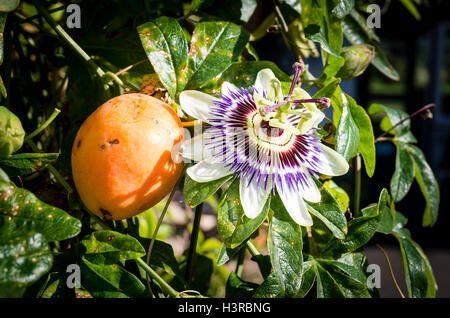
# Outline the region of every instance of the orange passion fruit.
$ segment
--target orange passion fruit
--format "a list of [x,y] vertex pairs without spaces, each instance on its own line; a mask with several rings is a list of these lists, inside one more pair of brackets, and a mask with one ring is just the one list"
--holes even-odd
[[181,122],[174,110],[167,104],[155,98],[142,94],[126,94],[111,99],[102,105],[87,118],[81,126],[74,141],[71,158],[74,183],[82,201],[89,210],[102,218],[118,220],[131,217],[152,207],[166,196],[171,190],[180,176],[183,164],[178,152],[179,147],[184,138],[183,130]]

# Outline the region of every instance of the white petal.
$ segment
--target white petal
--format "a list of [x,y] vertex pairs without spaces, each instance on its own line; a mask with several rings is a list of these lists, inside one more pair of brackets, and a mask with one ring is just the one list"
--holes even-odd
[[349,168],[349,164],[348,163],[343,156],[338,153],[332,149],[322,144],[319,144],[319,148],[321,149],[321,153],[317,156],[320,162],[317,172],[330,176],[338,176],[346,174]]
[[248,218],[253,219],[258,216],[261,212],[269,196],[272,189],[272,178],[270,175],[266,189],[265,188],[265,183],[262,177],[260,183],[258,187],[257,177],[255,176],[249,185],[250,178],[248,177],[241,179],[240,184],[240,198],[243,209],[245,214]]
[[283,96],[281,88],[281,83],[276,77],[271,69],[267,68],[259,71],[255,83],[255,87],[259,95],[263,96],[263,92],[267,93],[266,98],[273,101],[277,98],[282,100]]
[[226,81],[222,83],[221,87],[221,91],[222,95],[226,95],[229,96],[231,91],[237,91],[238,89],[235,85],[229,82]]
[[212,96],[205,93],[193,90],[187,90],[180,93],[180,105],[184,112],[193,117],[201,120],[205,122],[210,123],[209,121],[212,117],[210,113],[210,110],[213,105],[213,101],[218,100]]
[[232,172],[224,166],[222,162],[218,160],[207,159],[201,161],[193,166],[189,167],[186,171],[189,176],[196,182],[207,182],[216,180],[231,174]]
[[288,187],[284,184],[282,191],[278,181],[276,183],[277,191],[286,209],[293,220],[298,224],[304,226],[312,226],[313,222],[312,218],[307,209],[302,197],[297,193],[288,189]]
[[321,193],[312,177],[309,172],[306,168],[302,167],[304,173],[306,174],[307,178],[307,185],[303,186],[300,195],[306,200],[313,203],[317,203],[320,202],[321,198]]
[[205,145],[210,142],[212,137],[209,133],[205,131],[205,132],[201,134],[189,139],[184,141],[181,148],[181,153],[184,158],[189,159],[195,161],[200,161],[211,158],[213,155],[213,148]]

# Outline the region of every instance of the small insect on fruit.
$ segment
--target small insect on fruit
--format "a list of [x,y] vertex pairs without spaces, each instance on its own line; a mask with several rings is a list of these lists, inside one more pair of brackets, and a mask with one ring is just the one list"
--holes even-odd
[[164,198],[171,190],[182,173],[183,163],[177,151],[184,138],[182,125],[180,120],[173,109],[168,105],[155,98],[142,94],[126,94],[111,99],[102,105],[88,117],[79,129],[72,148],[72,170],[74,182],[81,199],[87,208],[95,214],[103,218],[118,220],[131,217],[150,208]]

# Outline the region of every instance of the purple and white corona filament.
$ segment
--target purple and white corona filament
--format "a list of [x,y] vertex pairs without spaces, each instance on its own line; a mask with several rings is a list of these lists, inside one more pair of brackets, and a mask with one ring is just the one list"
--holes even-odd
[[326,99],[312,99],[307,92],[296,86],[300,71],[297,69],[291,89],[287,96],[282,95],[281,84],[270,69],[264,69],[259,72],[252,91],[238,88],[226,81],[222,86],[221,94],[216,97],[197,91],[185,91],[180,94],[180,105],[187,114],[209,124],[202,134],[184,142],[182,149],[183,157],[199,162],[187,169],[188,175],[196,182],[209,182],[231,174],[237,175],[240,179],[240,198],[246,217],[255,218],[262,210],[270,194],[278,193],[287,211],[295,222],[304,226],[312,226],[312,220],[304,201],[319,202],[321,198],[320,192],[312,176],[320,173],[332,176],[345,174],[349,167],[345,159],[339,154],[320,142],[320,137],[317,133],[318,126],[324,117],[323,112],[315,105],[329,103]]

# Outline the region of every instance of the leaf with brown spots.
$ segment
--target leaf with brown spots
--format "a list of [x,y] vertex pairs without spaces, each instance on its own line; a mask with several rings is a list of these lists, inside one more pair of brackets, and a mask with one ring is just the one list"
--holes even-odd
[[64,211],[60,209],[47,204],[38,199],[33,193],[25,189],[16,187],[11,183],[0,183],[0,240],[18,236],[31,232],[37,232],[43,234],[48,242],[63,240],[76,236],[81,231],[81,222]]

